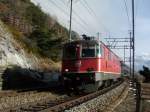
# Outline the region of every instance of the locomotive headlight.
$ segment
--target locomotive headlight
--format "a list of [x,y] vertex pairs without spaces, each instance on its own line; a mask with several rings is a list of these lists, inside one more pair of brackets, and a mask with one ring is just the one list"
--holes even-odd
[[68,72],[69,70],[70,69],[65,69],[65,72]]

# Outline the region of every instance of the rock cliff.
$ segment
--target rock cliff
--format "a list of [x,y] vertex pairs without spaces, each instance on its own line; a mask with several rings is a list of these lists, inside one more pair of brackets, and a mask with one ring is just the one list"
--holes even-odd
[[11,33],[8,29],[7,26],[4,25],[2,21],[0,21],[0,65],[3,66],[15,65],[19,66],[23,68],[30,68],[34,69],[36,68],[36,64],[37,58],[34,56],[31,57],[33,58],[27,56],[27,55],[24,50],[20,47],[18,47],[18,43],[13,39],[13,35]]

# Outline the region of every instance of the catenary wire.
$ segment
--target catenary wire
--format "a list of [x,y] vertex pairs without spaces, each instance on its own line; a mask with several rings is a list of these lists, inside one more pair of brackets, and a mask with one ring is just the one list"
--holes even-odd
[[[55,3],[54,1],[48,0],[48,2],[53,4],[54,5],[61,11],[68,17],[68,13],[62,8]],[[84,29],[87,33],[88,31],[84,25],[83,25],[74,18],[73,18],[76,23],[81,26],[82,26],[83,30]]]
[[84,1],[80,1],[82,5],[86,8],[89,14],[96,20],[99,25],[100,23],[100,26],[102,26],[106,32],[110,33],[110,30],[102,23],[97,15],[94,11],[90,6],[86,0],[82,0]]
[[127,0],[123,0],[124,4],[127,17],[127,19],[129,26],[129,30],[131,28],[131,24],[130,20],[128,7],[127,4]]

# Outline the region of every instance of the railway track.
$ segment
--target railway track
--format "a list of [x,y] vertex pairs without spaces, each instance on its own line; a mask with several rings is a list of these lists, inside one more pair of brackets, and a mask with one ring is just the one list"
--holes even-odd
[[97,97],[104,94],[120,85],[121,84],[124,82],[122,81],[119,82],[111,86],[99,91],[94,92],[94,93],[79,95],[68,97],[70,96],[60,97],[52,100],[49,98],[42,99],[37,101],[28,103],[22,105],[16,106],[18,107],[13,107],[6,110],[4,112],[33,112],[33,111],[36,112],[58,112],[66,110],[81,104]]
[[150,100],[150,83],[142,83],[141,86],[141,99],[146,100]]
[[150,106],[149,108],[150,102],[150,83],[142,83],[141,86],[141,96],[140,94],[141,98],[141,103],[140,101],[141,105],[140,111],[143,112],[150,112]]

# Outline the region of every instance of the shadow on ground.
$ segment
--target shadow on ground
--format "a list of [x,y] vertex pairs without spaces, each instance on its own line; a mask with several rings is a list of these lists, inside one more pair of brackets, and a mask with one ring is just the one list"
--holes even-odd
[[39,72],[35,70],[27,69],[16,66],[15,67],[9,68],[6,69],[1,77],[2,77],[3,82],[2,85],[2,89],[5,90],[25,90],[25,89],[27,90],[31,88],[32,89],[46,88],[53,89],[57,87],[61,86],[59,80],[60,73],[56,72],[46,72],[48,73],[43,72]]

